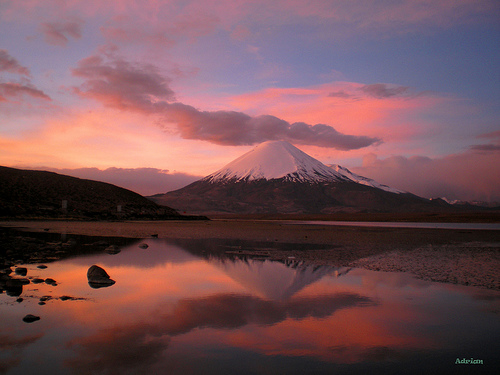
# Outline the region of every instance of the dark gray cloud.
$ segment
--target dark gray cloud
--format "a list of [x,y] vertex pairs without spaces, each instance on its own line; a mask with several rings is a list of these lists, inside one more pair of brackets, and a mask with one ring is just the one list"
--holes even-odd
[[60,22],[49,22],[41,24],[40,28],[44,36],[46,42],[51,45],[60,46],[66,46],[70,38],[80,39],[82,35],[82,21],[78,19],[68,21]]
[[403,86],[391,87],[386,84],[380,83],[375,84],[371,84],[362,86],[359,90],[360,90],[369,95],[373,97],[381,99],[388,98],[396,96],[400,96],[408,93],[410,87]]
[[374,137],[347,135],[340,133],[330,126],[323,124],[312,125],[301,122],[291,123],[270,115],[257,116],[253,117],[239,111],[201,111],[192,106],[175,101],[174,93],[169,86],[170,80],[162,76],[155,67],[148,65],[134,65],[113,56],[106,59],[98,54],[79,61],[77,68],[73,69],[73,74],[86,80],[80,87],[75,88],[75,92],[79,95],[97,100],[107,106],[123,110],[128,110],[157,115],[167,123],[176,125],[182,138],[202,140],[221,145],[250,145],[270,140],[283,139],[294,143],[336,148],[342,150],[357,149],[380,143],[381,139]]
[[379,144],[383,141],[379,138],[364,136],[358,136],[342,134],[334,129],[334,128],[324,124],[309,125],[304,123],[298,122],[290,125],[289,132],[287,139],[293,142],[301,144],[309,144],[324,147],[332,147],[341,150],[347,150],[358,149],[376,144]]
[[191,106],[180,103],[173,103],[164,105],[165,111],[164,115],[167,121],[176,123],[181,136],[187,139],[199,139],[222,145],[250,145],[270,140],[286,140],[293,143],[335,148],[341,150],[347,150],[358,149],[382,142],[379,138],[363,136],[346,135],[338,132],[333,127],[323,124],[310,125],[302,122],[291,123],[270,115],[252,117],[241,112],[227,111],[200,111]]
[[30,75],[29,69],[23,66],[4,49],[0,49],[0,72],[4,71],[6,72],[18,74],[27,76],[31,76]]

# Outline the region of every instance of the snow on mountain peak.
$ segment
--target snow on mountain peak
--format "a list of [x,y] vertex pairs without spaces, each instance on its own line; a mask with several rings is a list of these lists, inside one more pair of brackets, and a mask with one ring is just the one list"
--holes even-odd
[[382,190],[398,194],[405,193],[405,191],[399,190],[377,182],[376,181],[356,174],[352,172],[346,168],[336,164],[331,164],[329,167],[351,180],[364,185],[382,189]]
[[216,172],[204,178],[204,180],[212,181],[229,180],[258,180],[263,179],[267,180],[283,178],[294,181],[308,181],[312,182],[327,181],[333,180],[338,181],[347,180],[347,178],[313,158],[289,143],[284,141],[266,141],[245,154],[231,162]]
[[335,164],[328,166],[308,155],[286,141],[266,141],[214,173],[202,179],[209,182],[228,181],[242,181],[283,179],[290,181],[309,182],[344,181],[353,182],[398,194],[405,192],[379,183],[371,179],[354,174],[346,168]]

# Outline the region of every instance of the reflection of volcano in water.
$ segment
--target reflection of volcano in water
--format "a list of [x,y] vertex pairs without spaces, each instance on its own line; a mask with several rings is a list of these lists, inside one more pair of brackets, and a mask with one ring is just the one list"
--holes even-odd
[[233,260],[227,259],[211,259],[210,263],[215,264],[234,280],[260,297],[275,300],[285,300],[289,298],[305,287],[318,281],[328,275],[339,276],[347,273],[350,269],[327,266],[314,266],[303,264],[305,263],[290,260],[283,263],[275,261],[264,260],[240,259]]

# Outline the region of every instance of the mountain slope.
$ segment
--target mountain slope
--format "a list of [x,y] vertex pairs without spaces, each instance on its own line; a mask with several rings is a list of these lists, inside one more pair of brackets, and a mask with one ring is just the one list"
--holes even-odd
[[339,166],[334,170],[285,142],[278,141],[263,143],[216,172],[179,190],[149,197],[156,202],[168,205],[182,211],[193,213],[242,213],[246,214],[263,213],[323,213],[346,212],[396,212],[434,210],[441,207],[436,203],[409,193],[394,189],[357,175]]
[[371,179],[355,174],[348,169],[336,164],[328,166],[340,174],[349,179],[360,184],[384,190],[390,192],[398,194],[403,193],[407,192],[397,189],[393,188],[383,184],[381,184]]
[[223,181],[243,181],[281,179],[289,181],[309,182],[330,181],[342,181],[347,180],[345,176],[337,172],[288,143],[283,141],[269,141],[261,144],[252,150],[228,164],[218,171],[204,178],[203,180],[212,182]]
[[175,210],[169,207],[163,207],[134,192],[107,183],[77,178],[44,171],[23,170],[5,167],[0,167],[0,217],[59,217],[57,216],[84,218],[159,218],[182,217]]

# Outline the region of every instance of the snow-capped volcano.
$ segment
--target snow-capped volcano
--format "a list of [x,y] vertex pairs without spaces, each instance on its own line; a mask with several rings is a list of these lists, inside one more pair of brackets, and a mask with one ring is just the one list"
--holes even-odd
[[245,154],[233,161],[214,173],[204,178],[205,181],[217,182],[218,181],[241,181],[281,179],[282,178],[289,181],[313,182],[326,181],[342,181],[348,179],[347,177],[308,155],[289,143],[284,141],[269,141],[261,144]]
[[185,187],[178,190],[149,197],[155,202],[172,207],[180,211],[195,214],[230,213],[249,214],[260,213],[313,213],[413,211],[435,209],[436,205],[428,200],[381,184],[368,178],[357,175],[338,165],[328,166],[313,158],[287,142],[281,141],[270,141],[261,144],[217,171]]

